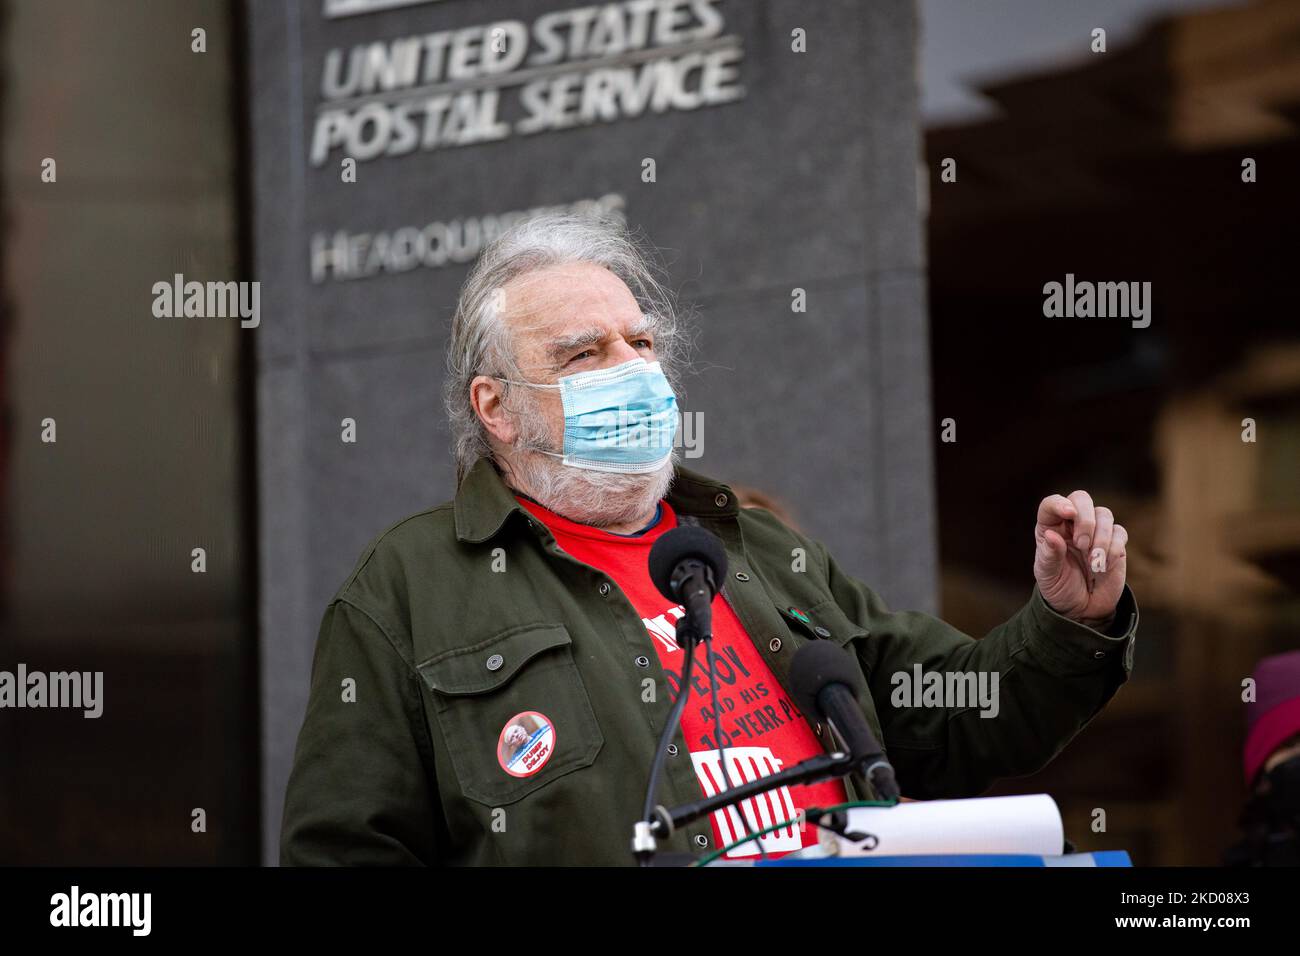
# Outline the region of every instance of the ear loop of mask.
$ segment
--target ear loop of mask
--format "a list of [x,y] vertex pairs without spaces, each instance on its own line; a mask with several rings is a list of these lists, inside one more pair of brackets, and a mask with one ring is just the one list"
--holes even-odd
[[563,387],[559,384],[539,383],[510,379],[499,376],[491,376],[498,380],[506,383],[528,387],[551,389],[558,389]]
[[[499,381],[522,386],[535,388],[558,389],[562,387],[558,384],[536,383],[519,380],[510,379],[500,376],[491,376]],[[562,453],[558,453],[538,448],[529,448],[528,451],[553,457],[562,458],[567,457]]]

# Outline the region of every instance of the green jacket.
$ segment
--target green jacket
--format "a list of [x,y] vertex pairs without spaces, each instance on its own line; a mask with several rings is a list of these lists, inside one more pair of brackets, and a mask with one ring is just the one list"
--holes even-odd
[[[309,700],[287,789],[280,858],[284,865],[369,864],[631,864],[632,826],[639,816],[653,754],[671,704],[668,686],[641,616],[607,575],[560,552],[550,532],[521,507],[487,458],[467,473],[454,501],[407,518],[377,537],[325,612],[315,652]],[[777,679],[785,686],[794,651],[810,640],[828,639],[852,651],[864,675],[863,707],[894,767],[904,796],[923,798],[977,796],[997,778],[1031,773],[1046,764],[1102,708],[1130,674],[1138,608],[1126,587],[1110,637],[1057,615],[1035,590],[1024,608],[978,641],[921,612],[891,612],[868,587],[843,573],[822,545],[788,528],[767,510],[739,508],[729,487],[680,467],[668,500],[681,518],[715,532],[726,545],[730,566],[723,592]],[[998,672],[1000,708],[996,718],[981,717],[977,707],[892,706],[893,674],[933,671]],[[528,709],[548,715],[556,729],[556,750],[542,770],[527,778],[507,775],[497,762],[498,737],[508,719]],[[680,730],[660,784],[658,803],[672,807],[703,795]],[[660,851],[685,853],[714,848],[707,816],[660,842]],[[850,779],[849,798],[872,797]],[[658,693],[643,693],[649,677]]]

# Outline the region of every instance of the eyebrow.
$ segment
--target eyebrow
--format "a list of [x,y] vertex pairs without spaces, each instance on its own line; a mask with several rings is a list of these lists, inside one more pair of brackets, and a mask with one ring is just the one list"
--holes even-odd
[[598,327],[593,327],[552,341],[547,347],[546,352],[551,359],[558,359],[581,347],[596,343],[603,339],[606,334],[604,330]]
[[[599,327],[594,326],[552,341],[546,348],[546,355],[553,360],[557,360],[576,350],[599,342],[606,337],[606,331]],[[625,334],[631,336],[644,335],[652,330],[655,322],[648,316],[642,315]]]
[[652,332],[656,323],[649,315],[642,314],[638,320],[634,322],[632,327],[627,334],[635,336],[642,335]]

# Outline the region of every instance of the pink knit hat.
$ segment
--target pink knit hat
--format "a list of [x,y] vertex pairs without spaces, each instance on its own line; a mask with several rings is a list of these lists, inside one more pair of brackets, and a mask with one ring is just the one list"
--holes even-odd
[[1300,732],[1300,650],[1263,658],[1256,666],[1254,674],[1256,700],[1246,704],[1247,730],[1243,758],[1246,787],[1252,786],[1256,775],[1271,753],[1288,738]]

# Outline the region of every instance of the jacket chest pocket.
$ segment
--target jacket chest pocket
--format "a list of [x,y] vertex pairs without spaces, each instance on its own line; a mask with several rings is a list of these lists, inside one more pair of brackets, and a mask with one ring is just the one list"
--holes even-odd
[[464,795],[492,807],[512,803],[568,773],[592,765],[604,741],[573,654],[571,636],[562,624],[517,625],[479,644],[443,653],[416,666],[433,693],[439,724]]

